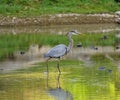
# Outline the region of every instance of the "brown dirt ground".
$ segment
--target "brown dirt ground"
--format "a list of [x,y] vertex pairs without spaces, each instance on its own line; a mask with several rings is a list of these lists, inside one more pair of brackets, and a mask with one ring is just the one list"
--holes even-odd
[[47,15],[36,17],[9,17],[11,16],[4,17],[0,17],[0,26],[12,26],[17,25],[15,26],[28,25],[41,25],[39,26],[48,25],[64,25],[79,24],[97,24],[101,23],[99,24],[104,23],[116,23],[116,20],[120,17],[114,14],[56,14],[54,15]]

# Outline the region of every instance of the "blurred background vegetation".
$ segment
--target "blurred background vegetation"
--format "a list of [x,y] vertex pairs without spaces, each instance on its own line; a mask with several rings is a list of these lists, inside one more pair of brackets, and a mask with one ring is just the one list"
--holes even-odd
[[[68,45],[68,40],[66,36],[65,35],[51,34],[33,34],[25,33],[23,34],[15,34],[17,35],[11,34],[1,34],[0,37],[0,60],[2,60],[2,59],[11,57],[14,53],[15,51],[19,51],[19,50],[23,51],[27,51],[28,50],[30,45],[38,44],[40,48],[41,47],[45,45],[46,46],[54,46],[61,43],[61,44],[65,44]],[[96,34],[91,34],[89,33],[83,34],[79,36],[74,36],[73,39],[75,40],[74,43],[75,48],[79,42],[81,42],[83,47],[98,46],[103,46],[101,47],[108,46],[112,46],[114,49],[120,42],[120,38],[116,37],[115,33],[113,32],[114,33]],[[106,36],[109,38],[107,39],[103,39],[104,36]]]
[[66,13],[86,13],[84,14],[93,13],[110,13],[114,12],[118,10],[120,10],[120,5],[119,0],[0,0],[0,14],[1,14],[5,16],[33,16],[37,16],[45,14],[49,14]]

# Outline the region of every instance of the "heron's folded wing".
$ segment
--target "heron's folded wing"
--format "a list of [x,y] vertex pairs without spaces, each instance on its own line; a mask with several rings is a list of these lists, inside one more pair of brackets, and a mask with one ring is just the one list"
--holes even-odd
[[67,50],[67,46],[63,44],[59,44],[61,45],[58,45],[54,47],[50,50],[48,52],[46,55],[46,56],[51,57],[60,57],[66,54]]

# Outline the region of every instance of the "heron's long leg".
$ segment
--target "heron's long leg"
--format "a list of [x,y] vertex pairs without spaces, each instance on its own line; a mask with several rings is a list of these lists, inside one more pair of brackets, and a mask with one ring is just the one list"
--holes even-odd
[[57,66],[59,73],[61,73],[59,66],[60,60],[60,59],[59,57]]
[[48,67],[48,62],[50,59],[49,57],[46,61],[47,72],[49,72]]

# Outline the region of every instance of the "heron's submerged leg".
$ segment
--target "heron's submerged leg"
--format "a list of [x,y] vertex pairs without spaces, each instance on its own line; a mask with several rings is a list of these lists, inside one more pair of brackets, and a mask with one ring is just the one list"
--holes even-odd
[[60,85],[60,77],[61,73],[59,73],[57,79],[57,88],[61,88]]
[[60,74],[61,72],[59,67],[60,59],[61,58],[58,58],[58,62],[57,67]]
[[49,73],[47,73],[46,77],[47,75],[46,80],[46,88],[50,87],[49,86],[48,84],[49,78]]

